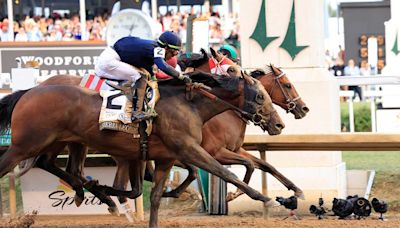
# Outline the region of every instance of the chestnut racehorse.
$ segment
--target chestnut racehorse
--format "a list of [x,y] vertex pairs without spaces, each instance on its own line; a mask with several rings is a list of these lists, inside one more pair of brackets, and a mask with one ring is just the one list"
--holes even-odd
[[[203,83],[213,87],[212,94],[207,97],[196,92],[189,103],[185,95],[186,91],[184,86],[175,80],[159,84],[161,98],[155,107],[159,116],[155,119],[153,132],[149,139],[149,148],[148,158],[155,161],[154,184],[151,195],[151,204],[150,227],[157,227],[159,203],[168,174],[176,159],[201,168],[233,184],[238,187],[252,198],[267,203],[270,199],[251,188],[241,181],[232,173],[215,160],[200,146],[203,124],[215,115],[233,108],[241,113],[243,118],[252,119],[260,119],[259,125],[271,134],[279,134],[283,124],[273,107],[271,100],[260,82],[245,75],[243,79],[235,77],[204,76],[197,73]],[[102,99],[95,92],[73,86],[59,85],[38,86],[32,89],[13,93],[0,100],[0,132],[11,126],[12,141],[8,150],[0,159],[0,178],[12,170],[21,160],[53,153],[48,149],[61,142],[66,143],[74,142],[87,145],[99,151],[107,151],[110,155],[131,161],[130,170],[134,164],[138,164],[138,170],[142,169],[141,162],[141,154],[138,150],[138,140],[132,140],[131,135],[125,133],[112,131],[99,131],[98,120]],[[80,180],[64,172],[64,178],[69,178],[73,181],[67,182],[76,190],[83,185]],[[141,192],[141,187],[136,193],[132,198],[139,196]],[[53,166],[49,171],[55,171]],[[197,90],[203,93],[207,93],[202,90]],[[221,99],[216,99],[213,95]]]

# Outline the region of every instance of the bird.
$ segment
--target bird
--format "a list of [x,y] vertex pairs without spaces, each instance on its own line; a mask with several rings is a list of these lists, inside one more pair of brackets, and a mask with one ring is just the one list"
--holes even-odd
[[339,219],[344,219],[349,216],[353,213],[353,204],[350,200],[344,199],[340,199],[334,198],[332,204],[332,210],[334,213],[334,215],[339,216]]
[[353,204],[353,212],[358,218],[358,219],[367,217],[371,214],[372,208],[370,202],[366,199],[362,197],[358,197],[354,199]]
[[324,201],[322,197],[320,197],[319,200],[319,206],[311,205],[309,209],[310,213],[311,213],[317,216],[320,221],[323,217],[327,212],[327,211],[323,205],[324,203]]
[[290,217],[294,217],[297,220],[299,220],[299,218],[296,214],[296,210],[298,205],[297,201],[297,197],[295,196],[291,196],[288,198],[280,197],[276,197],[276,201],[281,205],[285,207],[285,208],[290,210],[290,212],[289,216],[283,219],[286,219]]
[[380,215],[379,219],[383,221],[384,219],[383,214],[387,212],[388,208],[388,204],[385,201],[377,199],[378,198],[373,198],[371,202],[372,204],[372,206],[375,212],[380,213]]

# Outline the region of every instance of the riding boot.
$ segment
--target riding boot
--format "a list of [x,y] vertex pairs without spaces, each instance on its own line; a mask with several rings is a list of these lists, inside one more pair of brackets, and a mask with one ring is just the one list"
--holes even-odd
[[140,121],[149,119],[154,117],[157,115],[154,113],[149,113],[144,111],[146,110],[143,110],[144,106],[144,98],[146,93],[146,89],[147,85],[145,77],[141,77],[135,84],[132,88],[132,92],[133,96],[132,101],[133,102],[132,107],[133,107],[132,114],[132,122],[140,122]]

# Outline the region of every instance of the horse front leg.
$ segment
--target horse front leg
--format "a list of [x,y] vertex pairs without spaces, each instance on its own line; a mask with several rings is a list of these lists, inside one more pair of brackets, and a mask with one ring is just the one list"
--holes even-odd
[[[246,168],[246,172],[243,181],[244,183],[248,184],[253,173],[255,167],[253,162],[249,159],[234,152],[229,150],[224,147],[222,147],[215,153],[214,158],[219,162],[224,165],[232,165],[237,164],[244,165]],[[237,189],[237,191],[233,193],[234,192],[229,192],[226,198],[227,202],[231,201],[236,198],[243,194],[243,192],[239,189]]]
[[240,189],[253,199],[255,200],[259,200],[265,203],[268,207],[273,205],[275,203],[271,199],[263,195],[246,184],[238,179],[237,176],[224,167],[209,154],[198,144],[190,140],[186,140],[186,142],[182,151],[185,151],[178,154],[180,161],[194,165],[211,173],[234,185]]
[[288,190],[293,190],[296,196],[301,199],[304,199],[304,195],[303,191],[281,173],[274,167],[265,161],[262,160],[252,155],[242,148],[240,148],[239,153],[239,154],[252,160],[252,161],[255,165],[256,168],[269,173],[282,183],[284,186],[288,188]]
[[166,159],[161,161],[156,159],[155,164],[155,169],[153,179],[153,187],[151,191],[151,197],[150,195],[151,205],[150,216],[149,227],[153,228],[158,226],[158,212],[160,204],[160,202],[163,192],[164,187],[170,171],[173,166],[174,162],[174,160],[166,160]]
[[178,198],[192,182],[194,180],[197,178],[198,168],[192,165],[185,164],[179,161],[176,161],[174,165],[188,170],[188,175],[184,181],[176,188],[175,189],[170,191],[171,192],[165,192],[163,193],[163,197],[167,197]]

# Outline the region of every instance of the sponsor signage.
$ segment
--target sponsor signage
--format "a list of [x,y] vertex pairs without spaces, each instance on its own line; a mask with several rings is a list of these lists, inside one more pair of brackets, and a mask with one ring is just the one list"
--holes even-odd
[[48,45],[44,46],[40,45],[34,46],[17,46],[13,47],[9,46],[0,46],[0,73],[11,73],[11,69],[17,67],[17,62],[20,61],[23,65],[29,61],[37,61],[40,65],[40,76],[45,76],[63,74],[67,74],[83,76],[85,74],[92,71],[99,55],[105,49],[105,44],[103,45],[99,44],[95,46],[93,45],[80,46],[76,45],[71,45],[66,42],[65,44],[59,43],[61,45]]
[[[96,197],[85,189],[84,188],[85,197],[80,207],[76,207],[74,200],[75,192],[68,184],[51,174],[38,168],[34,168],[21,177],[21,184],[24,213],[30,213],[34,210],[37,210],[39,214],[43,215],[64,214],[109,214],[107,205],[103,203]],[[89,167],[85,169],[85,174],[88,179],[99,179],[99,184],[112,186],[116,169],[115,167]],[[118,206],[119,211],[123,214],[124,210],[120,206],[116,197],[111,197]],[[134,200],[128,199],[131,206],[134,208]]]

